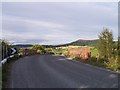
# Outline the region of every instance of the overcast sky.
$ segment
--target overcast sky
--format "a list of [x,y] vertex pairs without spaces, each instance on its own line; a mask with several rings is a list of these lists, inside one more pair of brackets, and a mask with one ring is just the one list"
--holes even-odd
[[40,44],[61,44],[70,42],[79,39],[96,39],[98,38],[98,34],[103,30],[103,27],[106,27],[112,30],[115,41],[116,40],[118,36],[118,3],[116,2],[106,2],[108,3],[102,2],[97,3],[95,2],[89,2],[91,3],[83,2],[78,2],[74,3],[66,2],[68,3],[62,2],[57,2],[59,3],[51,2],[44,2],[46,3],[40,2],[35,3],[33,2],[24,2],[18,3],[12,2],[8,3],[6,2],[2,3],[2,38],[7,40],[16,44],[22,44],[20,43],[26,44],[30,43],[31,44],[39,43]]

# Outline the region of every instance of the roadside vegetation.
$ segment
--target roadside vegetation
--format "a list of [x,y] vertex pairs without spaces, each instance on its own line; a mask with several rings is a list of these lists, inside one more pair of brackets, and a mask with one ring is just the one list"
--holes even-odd
[[101,60],[102,60],[104,65],[105,65],[105,67],[115,71],[120,71],[120,60],[119,62],[120,58],[119,60],[120,55],[118,54],[119,50],[118,47],[120,46],[118,44],[120,43],[118,39],[118,42],[114,42],[113,39],[113,35],[111,31],[109,29],[105,28],[103,31],[103,32],[100,33],[98,37],[99,37],[99,42],[97,44],[98,54],[98,58],[97,56],[98,61]]

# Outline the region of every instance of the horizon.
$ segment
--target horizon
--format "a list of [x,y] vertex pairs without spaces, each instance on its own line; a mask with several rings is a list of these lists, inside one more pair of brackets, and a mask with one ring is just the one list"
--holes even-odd
[[[52,45],[52,46],[57,46],[57,45],[65,45],[65,44],[68,44],[73,42],[75,42],[79,40],[86,40],[86,39],[78,39],[78,40],[74,40],[75,41],[67,42],[67,43],[63,43],[63,44],[54,44],[54,45],[51,44],[38,44],[38,45]],[[35,44],[30,44],[30,43],[19,43],[18,44],[17,43],[12,45],[35,45]],[[91,40],[99,40],[99,39],[91,39]],[[118,41],[118,40],[113,40],[113,41]],[[88,41],[90,40],[90,39]],[[37,43],[36,43],[37,44]]]
[[[91,40],[89,39],[76,39],[78,40],[74,40],[69,42],[57,44],[40,44],[42,45],[61,45],[70,43],[80,40]],[[30,44],[32,43],[17,43],[19,44],[15,43],[15,44],[13,42],[13,45],[31,45],[29,44],[33,45],[38,44],[40,43]],[[97,39],[90,39],[93,40],[99,40]]]
[[103,31],[104,26],[106,28],[112,29],[114,40],[117,40],[118,34],[118,21],[117,23],[118,17],[118,6],[117,2],[88,2],[79,2],[75,3],[71,2],[45,2],[46,3],[40,2],[37,3],[33,2],[19,2],[21,3],[15,2],[3,2],[2,5],[2,17],[3,27],[2,38],[7,40],[15,44],[33,44],[52,45],[56,45],[68,43],[77,40],[82,39],[86,40],[90,39],[90,40],[94,39],[98,39],[98,36],[101,31]]

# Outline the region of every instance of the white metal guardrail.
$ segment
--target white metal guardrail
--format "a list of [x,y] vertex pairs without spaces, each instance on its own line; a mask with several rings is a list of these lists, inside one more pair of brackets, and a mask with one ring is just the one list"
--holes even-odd
[[[16,55],[13,55],[9,56],[1,61],[0,63],[1,65],[0,66],[2,66],[2,64],[6,63],[8,59],[14,57]],[[11,48],[12,51],[11,54],[15,54],[16,50],[15,48]],[[18,55],[20,55],[19,53]]]
[[[0,62],[0,67],[3,66],[1,65],[6,63],[8,59],[12,58],[16,55],[12,55],[4,59]],[[19,53],[18,56],[23,55]]]
[[14,57],[14,55],[12,55],[2,60],[1,63],[2,64],[6,63],[8,59]]

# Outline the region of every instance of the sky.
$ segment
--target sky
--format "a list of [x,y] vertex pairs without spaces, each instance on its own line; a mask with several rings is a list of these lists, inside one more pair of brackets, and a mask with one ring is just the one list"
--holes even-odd
[[99,33],[103,31],[103,28],[108,28],[113,32],[114,40],[117,40],[118,34],[118,3],[116,2],[3,2],[2,5],[2,33],[0,37],[14,43],[15,44],[47,44],[52,45],[68,43],[79,39],[90,39],[88,40],[97,39],[99,34]]

